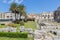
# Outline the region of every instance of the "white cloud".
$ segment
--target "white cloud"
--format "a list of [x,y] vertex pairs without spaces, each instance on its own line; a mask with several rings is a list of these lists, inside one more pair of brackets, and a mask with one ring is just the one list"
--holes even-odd
[[13,2],[15,2],[19,4],[20,4],[24,1],[22,0],[8,0],[10,1],[6,0],[3,0],[3,3],[8,3],[9,4]]
[[24,0],[15,0],[15,2],[21,4],[23,1]]
[[10,1],[7,2],[10,3],[14,2],[14,0],[10,0]]
[[7,3],[7,0],[3,0],[3,3]]

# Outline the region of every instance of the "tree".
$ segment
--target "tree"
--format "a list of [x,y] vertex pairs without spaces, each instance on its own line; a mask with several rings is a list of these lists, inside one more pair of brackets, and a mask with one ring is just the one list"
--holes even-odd
[[25,5],[24,7],[24,5],[20,5],[19,4],[18,9],[20,16],[20,20],[21,18],[22,15],[26,17]]
[[10,7],[10,11],[15,14],[15,15],[15,21],[18,21],[16,17],[18,16],[16,14],[19,14],[20,16],[19,20],[20,20],[22,15],[26,17],[26,15],[25,6],[20,4],[19,6],[17,3],[13,2]]
[[10,7],[10,11],[15,14],[15,19],[16,21],[16,17],[17,7],[17,3],[13,2]]

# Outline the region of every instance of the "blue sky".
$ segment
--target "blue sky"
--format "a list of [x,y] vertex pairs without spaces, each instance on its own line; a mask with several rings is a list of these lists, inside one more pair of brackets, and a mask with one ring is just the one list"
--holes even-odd
[[[23,3],[26,7],[26,12],[29,13],[38,13],[39,14],[41,12],[49,12],[50,11],[51,12],[57,9],[60,5],[60,0],[23,0],[22,5]],[[8,3],[3,3],[4,0],[0,0],[0,12],[8,12],[9,10],[10,4]],[[11,1],[9,0],[6,2]]]

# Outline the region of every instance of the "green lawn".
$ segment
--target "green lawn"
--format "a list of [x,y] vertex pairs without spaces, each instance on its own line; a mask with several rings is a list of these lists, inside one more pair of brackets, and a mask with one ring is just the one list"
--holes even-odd
[[32,21],[27,21],[29,22],[25,23],[25,28],[29,28],[36,29],[36,23]]
[[[24,23],[25,28],[29,28],[36,29],[36,23],[32,21],[27,21],[29,22]],[[5,25],[0,25],[0,28],[4,28],[8,26]],[[21,27],[20,26],[20,24],[16,24],[17,28]]]
[[0,37],[0,40],[31,40],[33,39],[25,38],[14,38],[4,37]]
[[[27,21],[29,22],[24,23],[25,28],[32,28],[34,31],[36,28],[36,23],[32,21]],[[20,25],[19,24],[15,24],[17,25],[17,29],[21,28],[20,27]]]
[[0,28],[4,28],[8,26],[5,25],[0,25]]

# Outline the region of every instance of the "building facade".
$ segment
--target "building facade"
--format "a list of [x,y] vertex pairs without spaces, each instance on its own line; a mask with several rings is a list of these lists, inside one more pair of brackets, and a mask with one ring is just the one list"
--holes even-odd
[[39,18],[38,14],[31,13],[33,14],[29,14],[27,18],[34,19],[36,22]]
[[44,12],[40,14],[40,20],[45,21],[54,21],[54,17],[53,12]]
[[[10,19],[14,20],[15,18],[15,14],[13,13],[5,12],[7,13],[0,13],[0,20],[12,20]],[[16,14],[16,20],[17,19],[19,19],[20,15],[18,14]]]
[[[15,20],[15,14],[13,13],[8,12],[4,13],[1,13],[0,11],[0,24],[6,23],[4,24],[9,23],[10,23]],[[20,15],[18,14],[16,14],[16,19],[19,19],[20,17]]]

